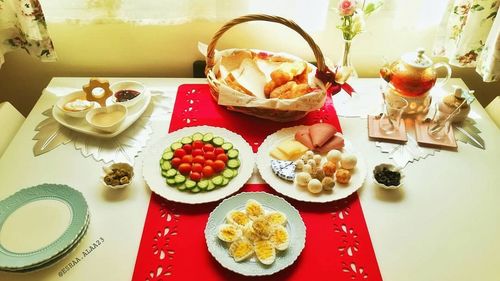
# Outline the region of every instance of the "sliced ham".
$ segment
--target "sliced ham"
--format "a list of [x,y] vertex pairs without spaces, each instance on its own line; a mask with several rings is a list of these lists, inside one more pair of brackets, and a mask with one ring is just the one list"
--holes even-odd
[[320,147],[315,149],[315,152],[322,154],[326,154],[327,153],[331,150],[334,149],[338,150],[342,150],[344,146],[344,139],[341,134],[337,134],[324,144],[324,145]]
[[310,149],[313,149],[314,147],[311,138],[309,134],[309,128],[307,127],[296,132],[295,136],[295,140],[299,141],[301,143]]
[[326,143],[335,135],[337,131],[335,127],[333,125],[326,123],[317,123],[315,124],[310,126],[309,129],[309,134],[311,138],[313,146],[317,148],[321,147]]

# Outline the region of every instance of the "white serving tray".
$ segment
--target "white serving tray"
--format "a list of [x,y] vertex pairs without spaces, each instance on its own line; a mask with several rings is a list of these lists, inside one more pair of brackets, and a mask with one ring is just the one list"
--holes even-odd
[[[56,106],[53,107],[52,112],[54,119],[63,126],[75,131],[89,135],[102,138],[112,138],[118,135],[124,131],[134,123],[144,112],[147,108],[151,100],[151,94],[149,90],[144,91],[144,97],[138,102],[135,105],[128,107],[128,113],[123,123],[118,127],[117,131],[110,133],[103,132],[96,129],[92,127],[86,122],[85,118],[77,118],[71,117],[67,115],[60,109]],[[110,99],[108,99],[106,104],[110,104]]]
[[358,161],[356,166],[352,172],[352,176],[350,182],[344,185],[336,183],[335,188],[330,192],[322,192],[318,194],[311,194],[306,188],[302,188],[298,186],[293,182],[284,181],[273,173],[269,162],[273,159],[270,155],[270,151],[276,147],[280,143],[289,139],[294,139],[294,136],[297,131],[307,126],[294,126],[296,127],[284,128],[268,136],[261,145],[258,151],[256,160],[257,166],[262,177],[272,188],[281,194],[300,201],[321,203],[330,202],[345,198],[358,190],[363,184],[366,178],[367,170],[363,157],[353,146],[349,141],[345,139],[345,145],[343,152],[351,153],[356,155]]

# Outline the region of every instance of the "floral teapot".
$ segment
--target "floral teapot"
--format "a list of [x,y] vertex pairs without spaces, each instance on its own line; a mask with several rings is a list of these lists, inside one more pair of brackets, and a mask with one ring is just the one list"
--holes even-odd
[[418,49],[417,52],[412,52],[404,54],[400,59],[392,63],[381,68],[380,74],[383,79],[389,83],[389,87],[398,92],[400,95],[408,97],[417,97],[426,95],[432,87],[436,84],[437,78],[436,68],[443,67],[447,70],[446,78],[440,84],[445,84],[451,76],[451,69],[449,65],[445,63],[438,63],[434,64],[430,58],[424,54],[424,49]]

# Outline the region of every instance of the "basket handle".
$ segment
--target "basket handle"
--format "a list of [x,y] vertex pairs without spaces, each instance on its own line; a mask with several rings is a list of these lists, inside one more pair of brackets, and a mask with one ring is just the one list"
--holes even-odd
[[301,35],[307,42],[313,51],[317,63],[317,67],[320,72],[326,72],[327,68],[325,62],[324,57],[320,49],[308,33],[307,33],[298,25],[294,21],[286,19],[282,17],[262,14],[251,14],[236,18],[230,21],[223,26],[216,32],[207,48],[207,52],[205,73],[208,74],[209,70],[214,66],[215,62],[215,47],[218,41],[223,34],[232,27],[238,24],[246,22],[255,21],[265,21],[279,23],[288,27],[292,29]]

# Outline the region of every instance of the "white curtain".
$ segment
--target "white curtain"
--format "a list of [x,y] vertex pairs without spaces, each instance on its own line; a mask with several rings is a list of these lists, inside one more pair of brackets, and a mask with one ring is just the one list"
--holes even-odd
[[225,21],[248,13],[264,13],[278,15],[293,19],[307,30],[318,30],[324,28],[330,0],[313,0],[309,1],[299,0],[173,0],[69,0],[64,1],[56,0],[44,0],[43,2],[48,20],[52,22],[65,21],[102,23],[118,21],[133,22],[139,24],[179,24],[199,19],[216,20]]
[[444,18],[442,22],[434,50],[435,55],[448,57],[450,64],[461,67],[475,67],[477,72],[480,74],[485,82],[497,81],[500,80],[500,21],[497,15],[500,5],[500,1],[496,0],[451,0]]
[[4,54],[9,51],[16,49],[23,49],[33,56],[39,58],[43,61],[52,61],[56,59],[52,42],[48,34],[44,16],[41,6],[38,0],[0,0],[0,67],[4,60]]

